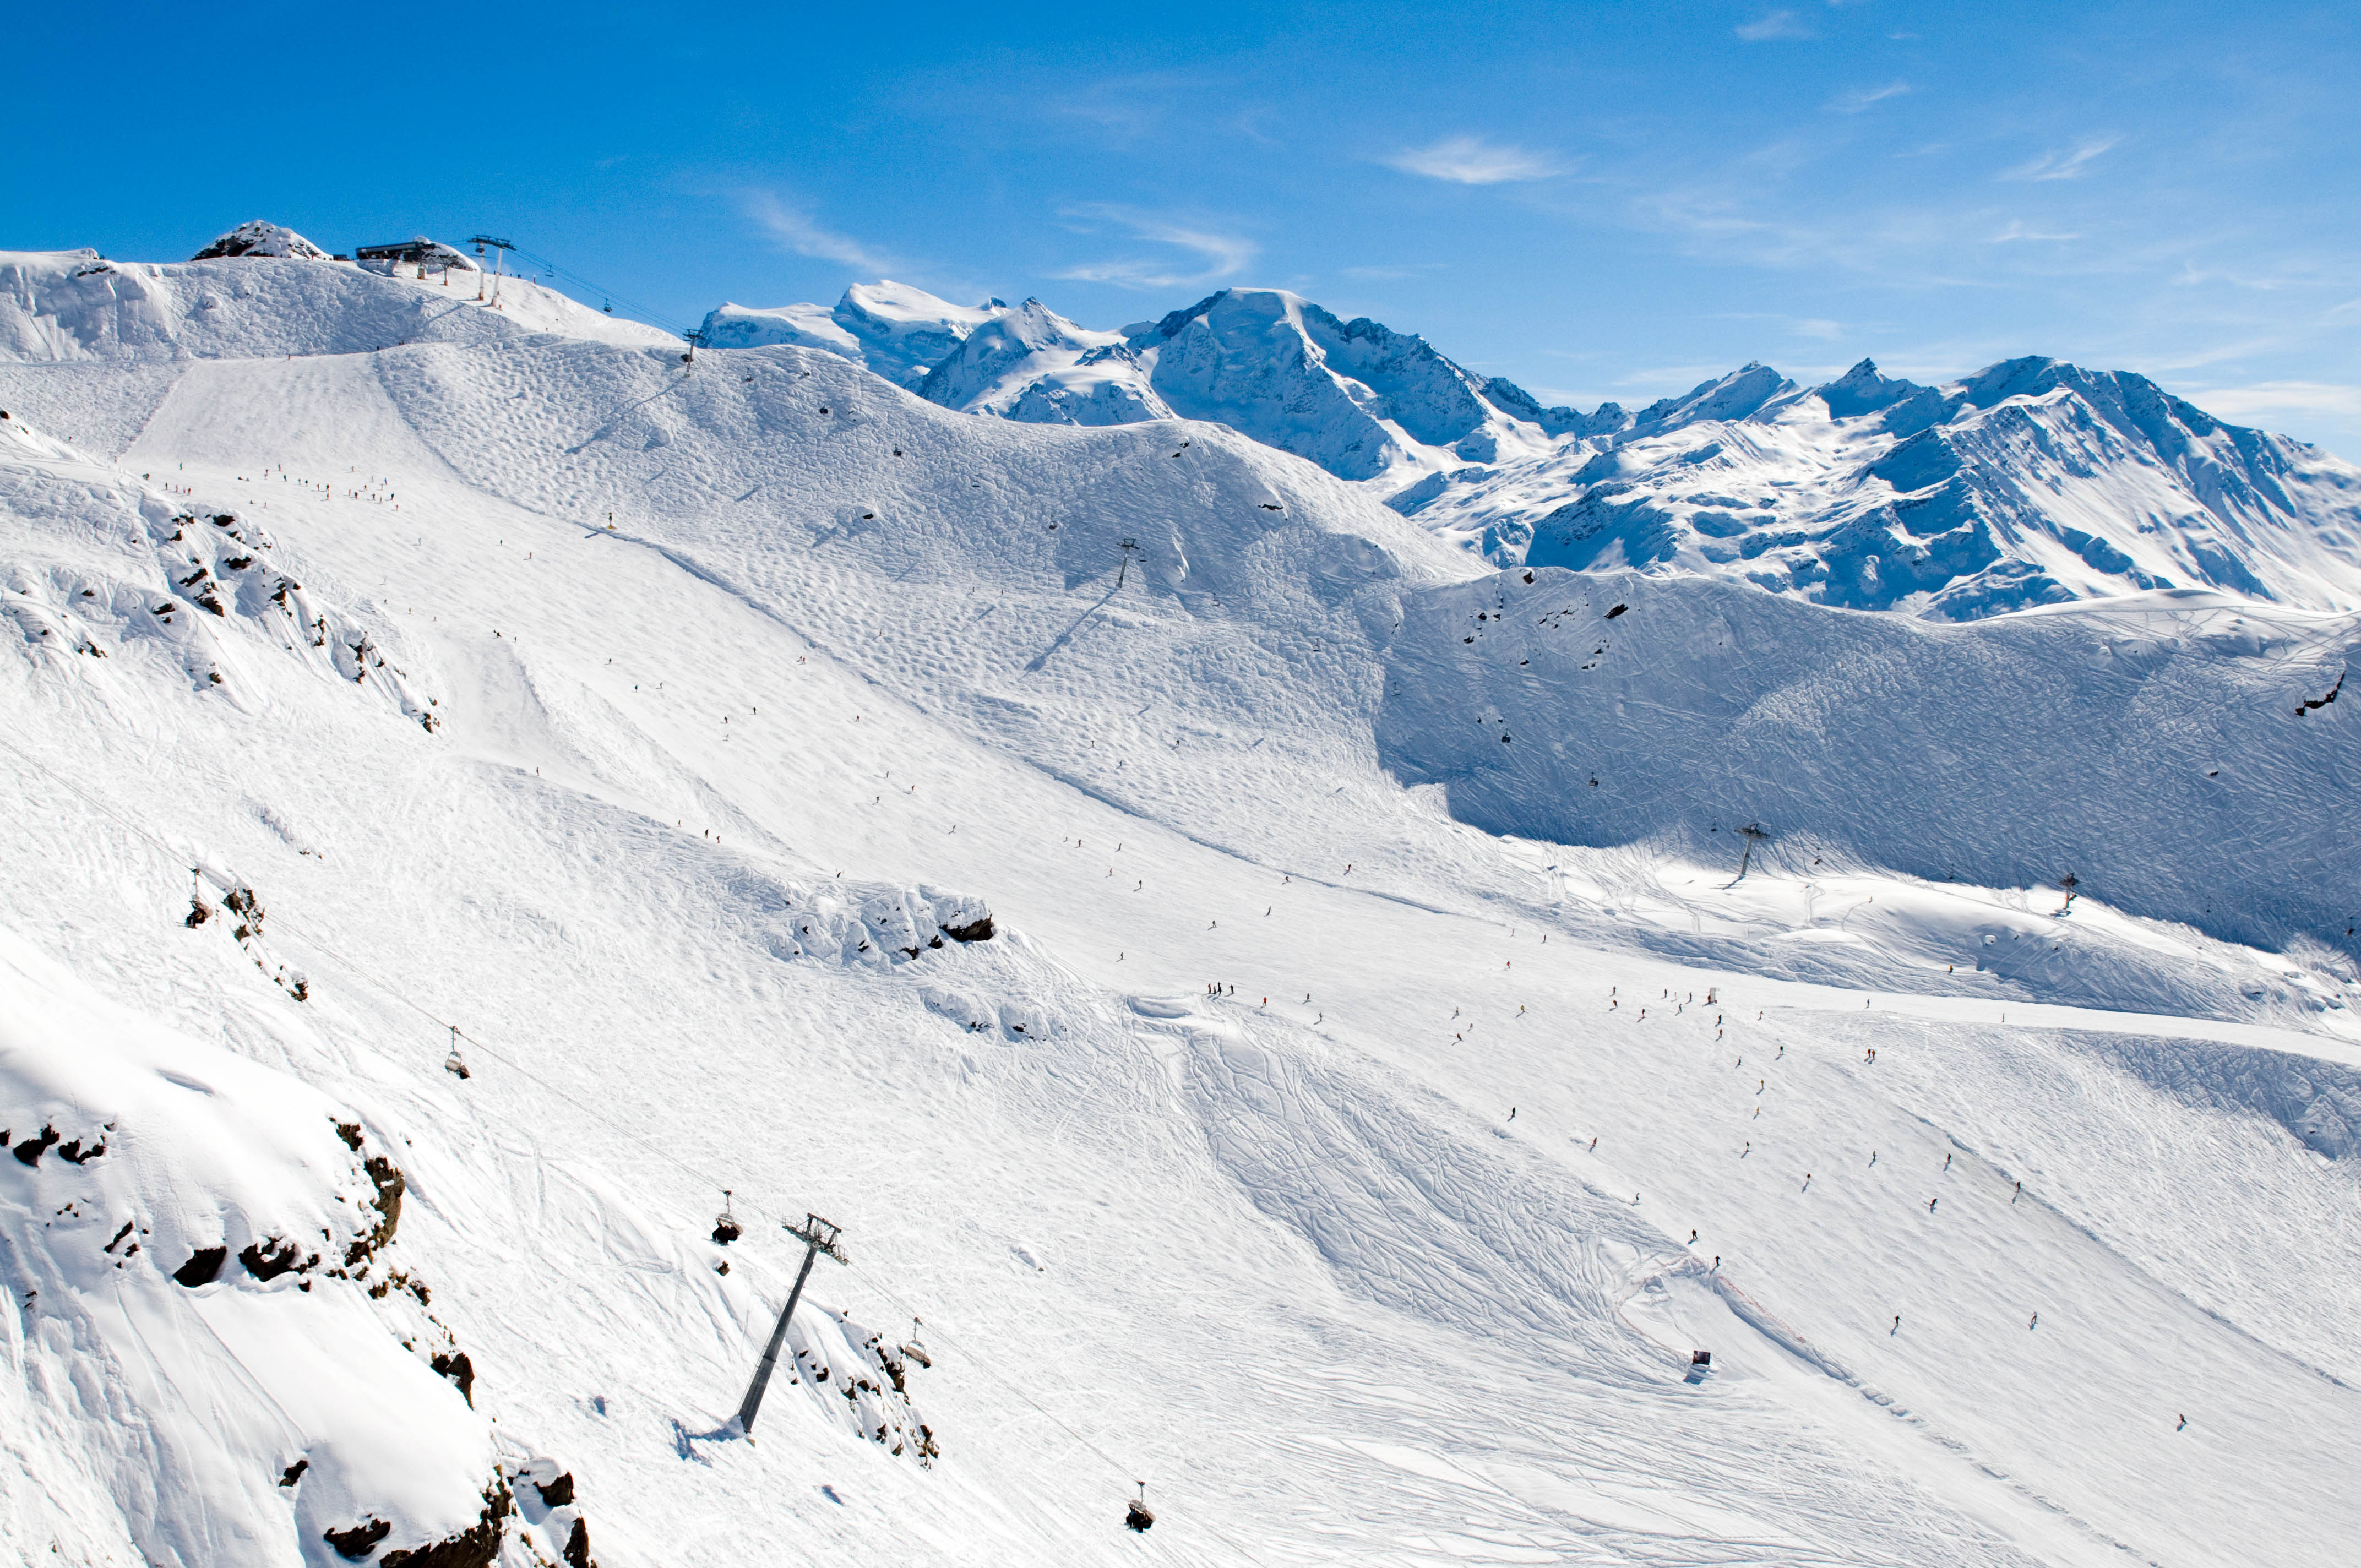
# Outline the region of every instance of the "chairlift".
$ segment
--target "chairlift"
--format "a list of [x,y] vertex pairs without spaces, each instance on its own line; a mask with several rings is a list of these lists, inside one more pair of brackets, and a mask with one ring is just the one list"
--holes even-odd
[[922,1320],[914,1316],[912,1335],[910,1341],[899,1346],[899,1354],[906,1360],[915,1362],[923,1368],[931,1369],[931,1354],[923,1343],[920,1333]]
[[742,1227],[735,1219],[730,1207],[731,1190],[724,1189],[725,1201],[724,1208],[717,1217],[711,1239],[718,1245],[726,1245],[738,1240],[742,1235]]
[[445,1070],[463,1081],[468,1080],[471,1075],[457,1047],[458,1032],[456,1025],[450,1025],[452,1042],[444,1065]]
[[1156,1518],[1144,1502],[1145,1481],[1136,1483],[1139,1488],[1139,1497],[1127,1502],[1124,1523],[1126,1529],[1137,1533],[1144,1533],[1153,1526]]

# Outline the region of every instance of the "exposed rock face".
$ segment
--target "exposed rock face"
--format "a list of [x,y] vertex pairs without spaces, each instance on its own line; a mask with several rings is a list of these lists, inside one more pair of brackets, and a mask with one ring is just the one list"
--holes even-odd
[[380,1559],[384,1568],[489,1568],[498,1557],[504,1532],[504,1521],[511,1510],[513,1497],[505,1484],[497,1481],[484,1494],[484,1508],[477,1524],[463,1532],[416,1549],[393,1551]]
[[258,218],[242,224],[216,237],[190,259],[197,261],[244,257],[315,260],[329,260],[327,254],[294,230]]

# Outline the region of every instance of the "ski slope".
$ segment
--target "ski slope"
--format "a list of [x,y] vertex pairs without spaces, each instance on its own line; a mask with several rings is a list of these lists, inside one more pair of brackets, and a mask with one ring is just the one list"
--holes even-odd
[[[85,338],[0,367],[0,545],[5,832],[0,1124],[110,1140],[104,1157],[0,1161],[12,1355],[0,1535],[26,1561],[334,1564],[326,1530],[380,1520],[379,1563],[498,1520],[502,1563],[560,1560],[576,1533],[602,1563],[2334,1563],[2353,1540],[2361,1225],[2346,702],[2311,707],[2354,638],[2350,615],[2171,594],[1949,627],[1832,609],[1693,576],[1500,572],[1309,462],[1201,422],[1084,427],[971,418],[793,343],[698,355],[435,301],[440,288],[288,259],[159,269],[150,338]],[[752,1441],[727,1424],[802,1255],[777,1230],[811,1209],[843,1226],[851,1266],[819,1265]],[[400,1225],[360,1266],[332,1263],[383,1187],[359,1161],[382,1152],[403,1176]],[[239,1251],[325,1230],[322,1265],[260,1278]],[[725,1251],[708,1238],[725,1186],[748,1234]],[[1132,1537],[1119,1516],[1140,1478],[1159,1522]],[[172,1273],[209,1244],[227,1261],[195,1287]],[[1737,828],[1770,830],[1740,878]]]

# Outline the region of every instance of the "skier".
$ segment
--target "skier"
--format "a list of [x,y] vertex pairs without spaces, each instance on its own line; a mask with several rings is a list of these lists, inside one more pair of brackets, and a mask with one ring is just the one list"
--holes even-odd
[[1951,1167],[1953,1156],[1949,1154],[1947,1154],[1943,1169],[1947,1173]]
[[1930,1199],[1928,1207],[1930,1214],[1935,1211],[1938,1199]]

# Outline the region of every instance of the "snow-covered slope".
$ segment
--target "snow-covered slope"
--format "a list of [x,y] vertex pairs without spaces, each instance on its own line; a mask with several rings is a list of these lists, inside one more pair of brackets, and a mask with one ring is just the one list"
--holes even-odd
[[[2357,1530],[2360,1081],[2353,1029],[2350,701],[2323,702],[2355,618],[2169,595],[1944,628],[1774,598],[1697,574],[1496,573],[1354,484],[1242,433],[1187,419],[1092,428],[964,416],[794,345],[699,354],[456,321],[382,349],[360,334],[402,294],[318,291],[321,263],[247,263],[250,354],[39,358],[2,369],[0,768],[7,1108],[60,1138],[0,1196],[18,1372],[1,1389],[0,1536],[28,1558],[342,1563],[325,1532],[386,1523],[377,1563],[480,1526],[497,1464],[503,1568],[587,1552],[603,1563],[1473,1561],[2275,1563],[2334,1560]],[[403,1216],[364,1280],[243,1266],[246,1241],[351,1231],[381,1153],[403,1174]],[[851,1266],[818,1266],[752,1442],[729,1422],[802,1255],[777,1229],[811,1209],[843,1225]],[[435,1464],[407,1468],[360,1413],[298,1392],[280,1339],[440,1424]],[[61,1165],[70,1106],[137,1142]],[[211,1284],[175,1279],[180,1246],[225,1245]],[[1126,1536],[1121,1502],[1144,1477],[1155,1530]],[[159,1238],[128,1259],[103,1245],[126,1219]],[[219,1435],[143,1456],[125,1432]],[[745,1237],[709,1241],[725,1187]],[[78,1069],[82,1036],[122,1065]]]
[[899,385],[914,386],[978,328],[998,317],[1007,308],[996,300],[976,307],[960,307],[916,288],[885,280],[873,284],[852,284],[832,310],[807,302],[766,310],[727,303],[708,313],[702,325],[700,341],[715,348],[789,345],[820,349],[845,357]]
[[120,263],[83,251],[0,253],[0,359],[41,363],[97,359],[138,362],[364,352],[412,342],[447,341],[489,344],[543,332],[620,344],[677,344],[679,340],[655,328],[594,311],[524,279],[501,279],[497,304],[477,300],[473,276],[457,287],[446,272],[431,280],[392,277],[341,263],[256,255],[178,264]]

